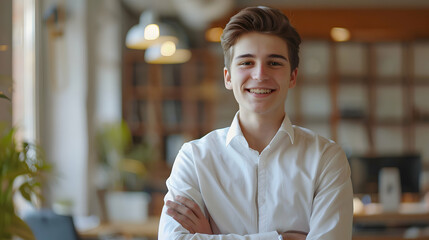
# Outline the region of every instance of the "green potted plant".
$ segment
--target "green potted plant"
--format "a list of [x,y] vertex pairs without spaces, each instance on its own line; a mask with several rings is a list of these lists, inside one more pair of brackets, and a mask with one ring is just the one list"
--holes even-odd
[[121,121],[105,124],[99,131],[97,137],[97,149],[99,160],[99,175],[102,183],[99,187],[104,197],[105,203],[104,212],[102,212],[102,219],[112,221],[140,221],[145,219],[148,214],[148,205],[150,201],[150,197],[144,190],[148,174],[154,159],[153,149],[149,144],[145,143],[136,144],[132,142],[132,137],[130,129],[125,121]]
[[146,143],[134,144],[132,141],[132,137],[130,129],[125,121],[117,122],[105,124],[98,133],[97,138],[99,163],[104,170],[109,181],[106,185],[106,188],[110,190],[123,191],[141,191],[149,169],[154,159],[152,147]]
[[[17,191],[21,194],[23,198],[32,203],[37,199],[41,199],[40,189],[43,178],[43,173],[47,172],[50,168],[49,164],[46,162],[41,150],[37,145],[27,142],[16,142],[15,137],[16,129],[5,124],[0,124],[0,214],[0,239],[12,239],[12,237],[18,237],[30,240],[35,239],[31,230],[25,222],[17,216],[13,198]],[[10,100],[7,96],[0,92],[0,100]]]

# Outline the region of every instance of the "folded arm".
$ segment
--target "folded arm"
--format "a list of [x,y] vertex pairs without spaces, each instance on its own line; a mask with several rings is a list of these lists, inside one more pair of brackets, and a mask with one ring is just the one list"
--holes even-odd
[[175,200],[178,202],[168,200],[166,203],[167,208],[167,214],[173,218],[191,233],[213,234],[210,224],[208,220],[200,209],[196,203],[191,200],[181,196],[177,196]]
[[[278,240],[278,233],[275,231],[245,235],[239,234],[221,234],[215,223],[208,220],[211,217],[204,211],[205,205],[200,188],[200,183],[196,169],[192,147],[189,143],[183,145],[177,156],[170,176],[167,182],[168,193],[165,197],[165,204],[162,211],[159,227],[158,239],[163,240],[172,240],[176,239],[187,240],[209,240],[213,239],[220,240]],[[187,204],[194,210],[187,210],[183,208],[171,208],[172,202],[186,206],[186,205],[176,200],[176,196],[182,196],[193,201],[194,204]]]
[[[181,196],[178,196],[174,199],[177,201],[172,201],[168,200],[166,203],[167,208],[167,214],[173,218],[192,234],[198,233],[210,235],[214,235],[210,225],[209,220],[205,216],[197,204],[191,200]],[[281,234],[284,240],[306,240],[307,233],[296,231],[288,231]]]
[[[171,192],[167,193],[165,204],[161,215],[158,238],[160,240],[173,240],[177,239],[186,240],[278,240],[278,233],[275,231],[245,235],[237,234],[219,234],[214,227],[213,231],[209,220],[209,216],[206,216],[196,201],[194,196],[187,195],[182,193],[181,195],[191,199],[196,204],[192,206],[192,210],[186,210],[183,206],[185,205],[177,201],[177,197],[173,198]],[[178,205],[182,206],[182,208],[174,210],[171,206],[176,206]],[[186,214],[190,214],[189,218]]]

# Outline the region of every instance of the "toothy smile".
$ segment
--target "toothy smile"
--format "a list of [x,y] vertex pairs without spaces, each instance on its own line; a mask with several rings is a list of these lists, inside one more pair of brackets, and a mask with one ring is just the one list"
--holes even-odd
[[250,93],[261,94],[268,94],[272,92],[274,90],[270,89],[250,89],[248,90]]

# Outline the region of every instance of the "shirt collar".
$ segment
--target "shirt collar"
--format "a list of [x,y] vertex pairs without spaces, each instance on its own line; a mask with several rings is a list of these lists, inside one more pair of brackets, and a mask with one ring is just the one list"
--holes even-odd
[[[238,136],[242,136],[244,137],[240,126],[238,117],[239,115],[239,110],[235,115],[231,125],[227,133],[226,142],[226,146],[228,146],[232,140],[233,139]],[[294,141],[294,132],[293,127],[290,120],[286,114],[280,127],[278,131],[279,132],[285,132],[290,138],[292,145]]]
[[226,145],[227,147],[232,140],[234,138],[237,136],[243,136],[239,122],[238,116],[239,114],[239,110],[235,115],[231,125],[228,131],[226,141]]
[[289,137],[292,144],[294,143],[294,130],[290,120],[287,115],[286,113],[285,116],[281,125],[279,129],[279,132],[283,132],[287,133]]

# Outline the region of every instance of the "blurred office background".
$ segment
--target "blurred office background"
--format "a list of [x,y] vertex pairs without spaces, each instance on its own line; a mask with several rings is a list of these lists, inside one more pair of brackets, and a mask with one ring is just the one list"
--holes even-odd
[[[0,0],[0,90],[13,99],[11,104],[0,100],[0,121],[18,127],[18,138],[37,142],[45,151],[47,160],[55,166],[43,191],[43,207],[65,204],[73,216],[89,216],[108,217],[104,200],[109,193],[121,191],[143,192],[149,196],[148,215],[159,215],[167,177],[177,151],[184,142],[200,137],[214,129],[228,126],[237,110],[237,105],[232,94],[223,87],[223,55],[219,40],[222,29],[234,13],[245,6],[262,5],[277,7],[286,13],[303,38],[297,87],[288,96],[286,111],[294,124],[309,128],[341,144],[350,159],[366,157],[367,159],[390,158],[401,159],[397,165],[403,169],[402,175],[418,175],[418,189],[410,188],[416,197],[410,197],[407,201],[422,201],[429,185],[427,166],[429,160],[429,2],[424,0],[343,1],[339,0],[319,1],[192,0]],[[159,28],[159,38],[170,36],[168,46],[157,40],[144,40],[144,31],[148,24],[157,24],[158,28],[146,30],[146,34],[155,34]],[[417,158],[416,168],[405,169],[404,162],[412,163]]]

